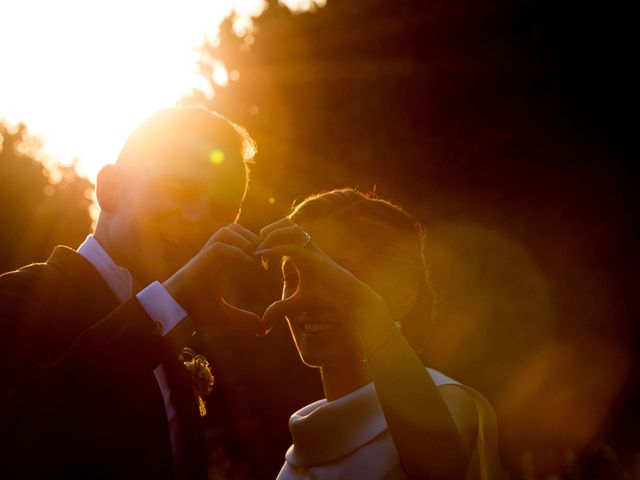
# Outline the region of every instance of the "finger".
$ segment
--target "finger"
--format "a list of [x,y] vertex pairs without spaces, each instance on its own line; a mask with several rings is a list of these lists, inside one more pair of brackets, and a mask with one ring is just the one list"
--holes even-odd
[[310,240],[309,234],[296,225],[291,225],[272,230],[262,241],[256,248],[257,250],[269,248],[276,245],[287,244],[297,244],[303,246]]
[[218,242],[206,247],[205,253],[210,260],[214,268],[222,268],[231,265],[244,265],[250,267],[256,266],[257,264],[255,257],[249,255],[242,249],[233,245]]
[[298,267],[309,263],[314,260],[315,252],[299,245],[291,244],[285,245],[277,245],[267,249],[260,249],[255,251],[254,255],[268,258],[279,257],[289,256]]
[[283,290],[282,292],[283,298],[287,298],[291,296],[299,287],[299,273],[296,268],[293,262],[289,259],[284,259],[281,265],[281,272],[283,284]]
[[209,247],[217,243],[220,243],[234,246],[241,249],[248,255],[252,255],[255,250],[255,245],[243,235],[234,231],[227,227],[223,227],[216,232],[208,241],[204,248]]
[[261,317],[254,313],[235,306],[229,303],[223,298],[221,298],[219,304],[221,309],[231,322],[232,326],[239,328],[249,333],[256,335],[262,335],[265,333],[263,323]]
[[262,317],[262,326],[266,334],[272,329],[276,322],[283,320],[287,316],[292,316],[303,311],[304,311],[304,303],[302,295],[297,292],[286,299],[276,301],[269,306],[265,311]]
[[237,223],[233,223],[226,226],[231,230],[241,235],[251,243],[255,248],[260,242],[260,237],[250,230],[241,225]]
[[264,227],[260,230],[259,235],[261,239],[265,238],[274,230],[281,228],[291,226],[296,224],[287,217],[285,217]]

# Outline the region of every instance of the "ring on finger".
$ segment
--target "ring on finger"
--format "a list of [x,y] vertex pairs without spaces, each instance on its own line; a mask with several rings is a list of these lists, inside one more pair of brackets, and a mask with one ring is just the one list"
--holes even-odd
[[304,239],[301,244],[302,247],[305,247],[311,241],[311,237],[309,233],[305,231],[301,231],[304,235]]

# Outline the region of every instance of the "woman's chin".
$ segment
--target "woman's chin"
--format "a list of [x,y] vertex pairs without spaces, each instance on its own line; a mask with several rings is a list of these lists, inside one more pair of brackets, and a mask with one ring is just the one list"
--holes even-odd
[[296,346],[302,361],[305,365],[316,368],[329,367],[340,367],[353,360],[354,354],[358,349],[354,347],[352,338],[348,336],[346,331],[333,322],[317,322],[313,323],[307,322],[308,323],[298,325],[292,329]]
[[301,359],[304,364],[310,367],[319,368],[344,367],[349,363],[354,361],[354,355],[349,354],[345,351],[340,349],[338,344],[332,342],[322,345],[318,343],[312,344],[304,342],[298,345],[298,351]]
[[315,368],[320,368],[333,364],[332,359],[330,355],[324,354],[322,352],[306,349],[303,351],[299,350],[299,354],[301,359],[304,364],[310,367]]

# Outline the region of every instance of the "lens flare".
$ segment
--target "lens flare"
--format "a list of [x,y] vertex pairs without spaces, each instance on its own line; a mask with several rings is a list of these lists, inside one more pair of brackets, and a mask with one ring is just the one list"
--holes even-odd
[[220,150],[216,149],[210,152],[209,158],[210,162],[215,165],[221,165],[224,161],[225,157],[224,153]]

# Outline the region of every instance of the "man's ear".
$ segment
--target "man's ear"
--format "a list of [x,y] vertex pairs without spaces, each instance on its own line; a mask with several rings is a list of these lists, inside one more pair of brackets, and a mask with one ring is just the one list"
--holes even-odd
[[110,164],[103,167],[98,173],[96,185],[96,195],[98,203],[102,211],[110,213],[117,211],[120,205],[122,192],[124,191],[123,187],[124,179],[121,170],[117,165]]

